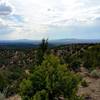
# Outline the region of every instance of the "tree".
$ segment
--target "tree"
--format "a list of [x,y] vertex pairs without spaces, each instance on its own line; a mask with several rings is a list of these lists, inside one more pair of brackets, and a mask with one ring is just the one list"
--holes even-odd
[[46,53],[47,55],[48,47],[48,38],[47,40],[43,39],[38,49],[37,54],[37,65],[40,65],[42,62],[44,58],[43,58]]
[[32,74],[27,78],[29,79],[25,79],[21,82],[20,87],[20,94],[23,100],[57,100],[54,98],[60,98],[58,97],[62,96],[68,100],[78,100],[78,96],[77,98],[76,93],[78,88],[78,84],[79,84],[81,80],[79,76],[74,73],[72,73],[67,69],[67,65],[63,64],[60,64],[60,60],[56,56],[52,55],[49,55],[44,57],[44,60],[41,65],[37,66],[34,70]]

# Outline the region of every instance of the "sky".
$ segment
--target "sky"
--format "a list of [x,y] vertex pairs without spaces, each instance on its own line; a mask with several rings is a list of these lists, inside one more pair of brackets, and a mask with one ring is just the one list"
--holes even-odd
[[55,39],[70,39],[74,38],[79,39],[100,39],[100,0],[0,0],[0,40],[7,40],[26,39],[30,39],[35,40],[44,38]]

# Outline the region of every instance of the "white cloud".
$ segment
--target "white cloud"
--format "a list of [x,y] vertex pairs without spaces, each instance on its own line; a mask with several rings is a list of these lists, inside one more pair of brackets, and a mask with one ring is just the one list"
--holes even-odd
[[18,28],[15,29],[15,31],[13,31],[5,36],[9,39],[13,39],[11,40],[16,39],[41,39],[48,36],[47,35],[46,33],[41,33],[34,30],[30,31],[30,29],[22,29],[18,27]]
[[[30,0],[26,1],[22,0],[9,0],[9,2],[11,2],[14,6],[15,4],[16,13],[18,13],[23,16],[25,16],[25,17],[29,23],[31,22],[41,24],[52,24],[57,21],[64,20],[76,20],[80,21],[87,20],[91,21],[91,19],[92,19],[99,15],[99,13],[97,12],[100,8],[100,2],[99,0],[95,0],[94,2],[90,0],[86,1],[87,0]],[[98,2],[98,6],[96,5]]]
[[[42,37],[42,34],[47,37],[48,36],[47,32],[48,33],[52,27],[50,26],[64,26],[79,25],[90,25],[96,23],[96,20],[100,18],[100,0],[25,0],[8,0],[9,5],[13,5],[12,9],[13,9],[14,12],[12,13],[21,17],[22,17],[21,20],[23,19],[23,21],[15,21],[14,18],[9,20],[8,18],[5,22],[3,19],[2,19],[4,22],[6,24],[11,28],[15,29],[16,32],[11,33],[10,38],[32,38],[37,37],[35,38]],[[17,16],[16,18],[18,19]],[[13,16],[12,14],[11,16]],[[18,23],[20,22],[22,23]]]

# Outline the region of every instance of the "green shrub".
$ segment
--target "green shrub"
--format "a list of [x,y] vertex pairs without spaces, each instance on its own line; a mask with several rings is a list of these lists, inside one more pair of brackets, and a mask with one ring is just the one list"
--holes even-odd
[[72,69],[74,71],[79,71],[81,62],[78,60],[72,60],[71,64],[70,65],[70,69]]
[[67,66],[63,64],[60,64],[60,62],[58,58],[52,55],[50,55],[45,57],[43,63],[39,66],[36,67],[36,68],[28,79],[25,79],[21,82],[20,87],[20,94],[23,100],[55,100],[55,98],[60,98],[58,97],[62,95],[65,98],[69,100],[78,100],[76,95],[78,87],[79,84],[81,80],[79,76],[80,75],[78,75],[74,73],[72,73],[67,70]]
[[84,79],[81,83],[82,86],[84,87],[88,87],[88,84]]
[[100,78],[100,72],[96,71],[98,70],[94,70],[90,73],[92,77],[96,78]]

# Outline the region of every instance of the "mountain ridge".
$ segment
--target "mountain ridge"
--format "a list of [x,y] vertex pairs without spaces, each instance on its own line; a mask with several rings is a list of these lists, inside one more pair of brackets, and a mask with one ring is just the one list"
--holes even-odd
[[[0,40],[0,46],[5,47],[13,46],[12,47],[14,46],[15,48],[16,46],[19,47],[37,47],[41,42],[41,40],[32,40],[24,39],[21,39],[17,40]],[[100,43],[100,39],[56,39],[54,40],[48,40],[49,45],[52,46],[66,45],[71,44],[91,44]]]

